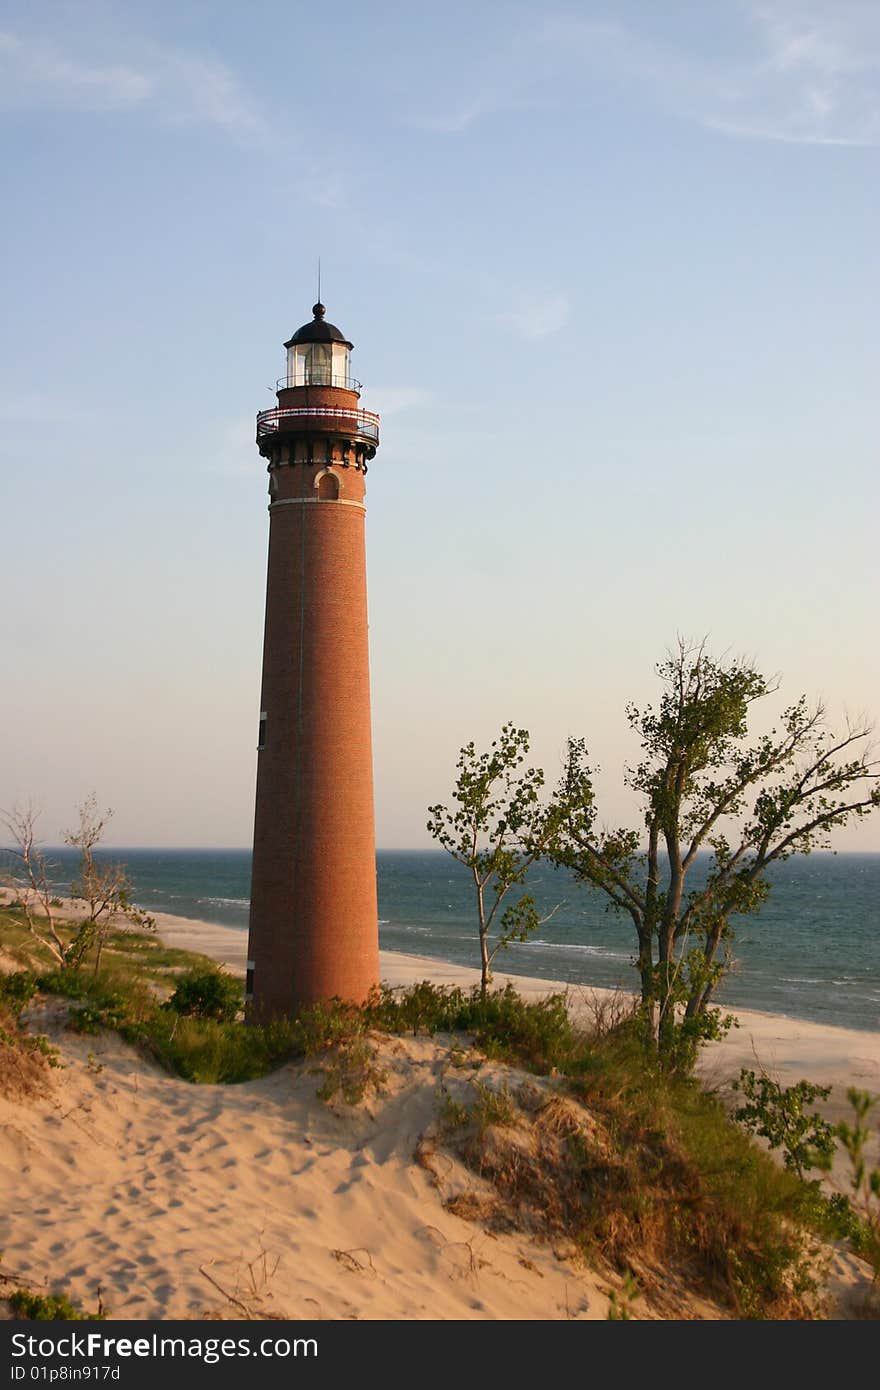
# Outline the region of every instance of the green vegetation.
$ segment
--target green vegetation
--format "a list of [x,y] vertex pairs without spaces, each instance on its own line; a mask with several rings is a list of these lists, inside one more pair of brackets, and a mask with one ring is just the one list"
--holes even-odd
[[378,1051],[366,1038],[357,1036],[342,1041],[334,1049],[324,1075],[324,1079],[318,1087],[316,1093],[320,1099],[329,1102],[339,1096],[345,1104],[353,1106],[359,1104],[371,1089],[378,1094],[382,1093],[388,1072],[378,1063]]
[[0,998],[7,1010],[17,1018],[36,993],[39,987],[38,977],[31,971],[23,970],[0,975]]
[[806,1108],[820,1099],[827,1099],[832,1088],[818,1086],[804,1080],[784,1089],[763,1071],[759,1077],[753,1070],[743,1069],[733,1087],[743,1095],[745,1102],[735,1111],[735,1118],[752,1132],[766,1139],[771,1150],[782,1149],[784,1165],[803,1179],[813,1169],[828,1170],[836,1148],[834,1127],[817,1113]]
[[242,986],[239,981],[215,968],[203,968],[195,967],[179,978],[174,992],[164,1007],[183,1016],[232,1022],[242,1010],[244,1003]]
[[43,1035],[29,1033],[21,1024],[21,1015],[37,990],[38,979],[31,971],[19,971],[0,975],[0,1096],[16,1100],[38,1095],[44,1090],[47,1068],[58,1066],[57,1051]]
[[[452,1198],[451,1211],[480,1219],[493,1230],[519,1229],[552,1241],[570,1241],[585,1260],[624,1275],[636,1271],[644,1291],[662,1308],[666,1281],[714,1299],[741,1318],[813,1317],[815,1285],[808,1248],[808,1234],[826,1229],[809,1185],[775,1164],[694,1080],[671,1075],[658,1064],[648,1069],[638,1023],[631,1020],[603,1036],[582,1036],[562,1060],[567,1074],[499,1089],[472,1085],[473,1103],[463,1103],[459,1095],[445,1095],[440,1109],[447,1145],[493,1192],[491,1199]],[[631,1300],[615,1305],[615,1317],[624,1317]]]
[[100,969],[103,951],[111,936],[125,930],[145,931],[154,929],[154,920],[133,903],[131,882],[124,866],[95,856],[113,811],[100,811],[93,793],[77,808],[78,824],[62,833],[65,843],[79,852],[78,864],[70,888],[71,897],[85,905],[85,913],[77,922],[62,929],[55,915],[61,903],[50,887],[54,867],[43,851],[36,836],[38,814],[32,805],[0,812],[0,822],[9,837],[9,844],[0,851],[0,880],[13,894],[29,936],[43,955],[48,954],[58,970],[79,971],[91,957],[96,975]]
[[0,998],[0,1096],[14,1100],[19,1100],[39,1095],[45,1087],[47,1069],[58,1065],[57,1050],[51,1046],[45,1037],[28,1033],[20,1027],[17,1015],[6,1009]]
[[[595,774],[584,739],[570,739],[564,772],[552,796],[542,801],[543,771],[524,766],[530,734],[508,722],[487,751],[479,753],[471,742],[460,750],[452,806],[429,806],[428,830],[451,855],[470,870],[473,880],[484,995],[495,955],[514,941],[524,941],[540,922],[533,897],[526,893],[502,910],[512,888],[524,885],[529,869],[542,858],[572,871],[574,878],[604,892],[610,909],[628,915],[635,929],[644,1039],[670,1070],[692,1071],[701,1043],[722,1037],[733,1021],[714,1005],[714,994],[731,961],[732,917],[758,912],[769,895],[768,867],[830,843],[831,834],[880,807],[880,761],[871,759],[868,724],[851,724],[839,736],[826,729],[824,709],[802,698],[783,712],[778,727],[749,743],[750,709],[777,689],[747,661],[714,660],[704,648],[680,641],[676,652],[656,667],[662,688],[658,706],[627,707],[627,720],[641,742],[640,760],[626,771],[625,783],[641,800],[640,827],[607,828],[600,818],[594,786]],[[710,857],[705,881],[692,889],[692,873],[699,854]]]
[[23,1289],[17,1289],[8,1296],[8,1301],[13,1311],[22,1319],[51,1321],[60,1320],[81,1320],[85,1321],[104,1320],[107,1315],[100,1302],[97,1311],[80,1311],[75,1307],[66,1294],[35,1294]]
[[849,1160],[851,1188],[859,1205],[858,1226],[855,1232],[850,1233],[857,1251],[873,1266],[875,1285],[880,1283],[880,1167],[869,1167],[866,1158],[866,1148],[870,1133],[868,1121],[880,1103],[880,1099],[873,1097],[867,1092],[851,1087],[846,1093],[854,1115],[853,1124],[842,1121],[836,1127],[836,1134]]
[[484,996],[492,979],[491,966],[497,953],[517,941],[522,942],[549,917],[539,918],[532,895],[524,894],[501,911],[511,889],[523,883],[531,866],[549,853],[570,806],[561,794],[544,804],[539,800],[545,777],[541,768],[523,767],[529,747],[529,733],[508,722],[486,752],[478,753],[473,742],[460,749],[452,809],[440,804],[429,807],[428,831],[453,858],[470,870],[473,885],[481,970],[481,989]]
[[619,1293],[613,1290],[609,1291],[609,1308],[607,1320],[632,1320],[631,1307],[641,1294],[638,1284],[631,1272],[627,1271],[624,1276],[622,1286]]
[[[640,1289],[656,1306],[662,1268],[746,1318],[810,1316],[812,1283],[805,1245],[809,1235],[848,1234],[869,1252],[872,1228],[846,1204],[828,1202],[795,1162],[780,1168],[692,1077],[669,1070],[656,1053],[646,1052],[640,1013],[617,1009],[587,1030],[572,1023],[563,994],[528,1003],[512,987],[486,992],[419,983],[404,991],[381,988],[362,1010],[335,1002],[257,1027],[238,1019],[205,1016],[211,1000],[233,1001],[230,979],[204,959],[125,931],[108,937],[99,973],[53,969],[49,953],[38,963],[19,908],[0,910],[0,940],[9,955],[26,946],[31,968],[0,978],[0,1005],[20,1047],[18,1015],[42,993],[68,1000],[71,1028],[83,1033],[110,1028],[175,1074],[192,1082],[239,1082],[258,1077],[288,1060],[320,1058],[319,1095],[353,1105],[385,1084],[376,1034],[448,1034],[456,1086],[471,1087],[466,1096],[441,1095],[444,1143],[496,1191],[495,1206],[459,1214],[572,1242],[583,1257],[638,1277]],[[880,1182],[863,1164],[867,1110],[842,1137],[853,1155],[861,1198]],[[535,1079],[492,1086],[473,1072],[489,1059],[523,1068]],[[798,1144],[814,1141],[795,1127],[785,1129],[784,1141],[807,1172]],[[755,1092],[769,1114],[785,1094]],[[185,1004],[196,981],[197,1012],[183,1013],[172,1002]],[[615,1304],[617,1318],[629,1314],[632,1298]]]
[[[880,764],[870,758],[869,726],[854,723],[838,736],[827,730],[822,705],[809,706],[804,695],[782,714],[779,726],[749,744],[748,722],[752,707],[777,689],[746,661],[714,661],[702,645],[679,644],[676,652],[657,667],[662,687],[658,706],[627,707],[627,721],[641,740],[641,759],[623,778],[642,801],[642,828],[603,828],[595,801],[594,774],[583,739],[569,739],[569,756],[556,796],[576,806],[550,858],[607,895],[610,907],[631,917],[638,943],[638,968],[646,1036],[652,1039],[667,1068],[692,1069],[701,1042],[720,1036],[728,1022],[711,1002],[731,958],[731,916],[758,912],[769,894],[766,867],[830,843],[830,834],[880,807]],[[700,852],[709,854],[709,871],[701,887],[688,888],[688,877]]]
[[[691,1070],[701,1042],[721,1036],[729,1022],[713,1004],[713,995],[731,960],[732,916],[758,912],[771,890],[765,873],[772,864],[829,844],[831,834],[880,807],[880,762],[871,759],[870,726],[853,723],[837,736],[826,728],[824,707],[801,698],[782,713],[780,725],[750,744],[748,723],[752,707],[777,689],[747,661],[715,661],[704,648],[680,641],[676,652],[656,667],[662,688],[658,706],[627,707],[628,722],[641,741],[641,760],[626,772],[625,783],[641,799],[641,828],[606,829],[600,821],[586,745],[582,739],[569,740],[568,761],[556,794],[561,804],[575,807],[549,857],[607,896],[609,907],[630,917],[635,930],[645,1036],[669,1069]],[[700,887],[689,888],[689,876],[700,852],[709,854],[709,871]]]

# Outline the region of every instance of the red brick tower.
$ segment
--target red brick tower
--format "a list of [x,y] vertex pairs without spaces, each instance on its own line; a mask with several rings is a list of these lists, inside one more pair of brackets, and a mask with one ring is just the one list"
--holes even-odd
[[252,879],[247,993],[257,1020],[336,996],[359,1003],[378,981],[378,940],[365,561],[365,474],[378,445],[378,415],[359,409],[360,384],[349,376],[350,341],[326,319],[324,305],[317,303],[313,318],[287,341],[287,373],[278,383],[277,406],[257,416],[257,444],[268,462],[270,528]]

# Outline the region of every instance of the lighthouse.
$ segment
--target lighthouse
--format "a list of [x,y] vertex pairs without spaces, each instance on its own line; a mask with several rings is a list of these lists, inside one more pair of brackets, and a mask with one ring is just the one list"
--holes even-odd
[[324,304],[316,303],[311,318],[286,343],[286,373],[277,383],[277,405],[257,416],[257,445],[268,466],[270,524],[259,731],[247,981],[250,1017],[257,1022],[333,997],[361,1003],[378,982],[378,937],[365,556],[365,478],[378,446],[379,416],[359,408],[360,384],[350,374],[351,341],[326,318]]

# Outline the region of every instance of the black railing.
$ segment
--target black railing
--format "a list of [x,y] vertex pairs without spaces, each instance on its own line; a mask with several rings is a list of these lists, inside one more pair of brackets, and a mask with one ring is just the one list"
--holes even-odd
[[288,426],[298,429],[307,429],[310,419],[326,421],[334,428],[378,442],[380,417],[376,414],[368,411],[327,407],[280,407],[259,412],[257,419],[257,439]]
[[276,390],[290,389],[295,387],[312,386],[329,386],[359,392],[362,388],[362,383],[353,377],[346,375],[335,375],[325,368],[311,368],[307,367],[293,375],[287,375],[278,379],[276,385]]

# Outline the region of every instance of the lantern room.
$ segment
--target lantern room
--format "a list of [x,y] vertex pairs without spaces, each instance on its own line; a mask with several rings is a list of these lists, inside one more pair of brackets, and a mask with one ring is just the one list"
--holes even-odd
[[336,326],[325,321],[325,306],[319,302],[313,306],[313,320],[299,328],[284,345],[287,351],[287,373],[285,385],[289,388],[304,386],[331,386],[350,390],[357,387],[350,377],[350,354],[353,346]]

